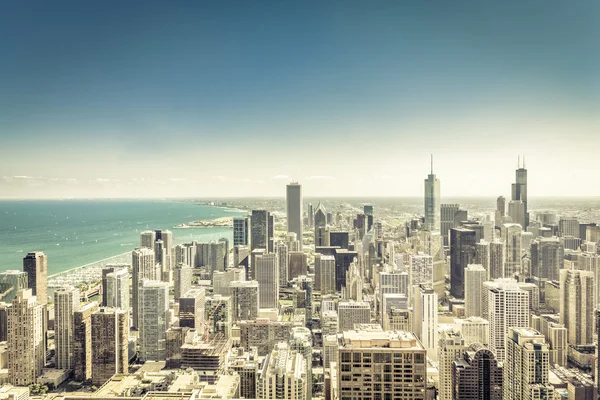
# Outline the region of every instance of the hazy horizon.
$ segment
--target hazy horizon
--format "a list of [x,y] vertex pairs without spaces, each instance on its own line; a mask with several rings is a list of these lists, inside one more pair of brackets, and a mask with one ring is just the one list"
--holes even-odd
[[600,1],[537,1],[488,3],[459,0],[455,1],[407,2],[282,3],[124,2],[7,2],[0,17],[1,76],[0,97],[0,198],[128,198],[284,196],[286,182],[299,180],[306,196],[423,196],[423,181],[430,170],[429,155],[433,153],[442,196],[509,196],[519,154],[525,154],[529,173],[528,196],[600,196],[598,152],[600,145]]

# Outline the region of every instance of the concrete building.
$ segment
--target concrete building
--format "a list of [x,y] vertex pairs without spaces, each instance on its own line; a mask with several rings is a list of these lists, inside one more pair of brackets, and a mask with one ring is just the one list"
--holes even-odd
[[105,275],[106,293],[103,293],[103,298],[105,298],[107,308],[108,307],[119,308],[126,311],[129,311],[130,307],[129,273],[127,269],[118,269]]
[[166,359],[166,340],[165,333],[169,326],[169,285],[165,282],[144,280],[140,286],[139,295],[139,307],[138,311],[139,319],[139,358],[143,361],[160,361]]
[[73,351],[72,362],[74,373],[73,378],[78,381],[85,381],[92,378],[92,330],[91,315],[97,311],[99,307],[98,302],[91,302],[80,306],[78,310],[73,313]]
[[279,286],[286,286],[289,280],[288,273],[289,264],[288,245],[282,242],[275,243],[275,252],[277,256],[279,273]]
[[297,239],[299,242],[299,250],[302,250],[303,234],[303,209],[302,186],[296,182],[292,182],[286,186],[286,202],[287,224],[287,233],[291,232],[296,233]]
[[571,236],[577,238],[581,237],[580,236],[579,226],[579,222],[576,217],[561,216],[559,222],[559,235],[562,237]]
[[443,246],[449,246],[449,233],[451,229],[456,227],[456,221],[455,217],[459,210],[460,206],[459,204],[440,204],[440,217],[441,235],[443,239]]
[[482,265],[476,264],[469,264],[465,270],[465,314],[468,318],[472,316],[481,317],[482,315],[482,300],[484,292],[483,291],[483,282],[487,281],[487,272]]
[[515,280],[506,278],[508,279],[499,279],[494,282],[492,286],[488,286],[488,298],[490,329],[490,339],[489,344],[490,348],[496,355],[499,361],[504,361],[506,354],[505,346],[507,333],[509,328],[528,328],[530,324],[529,319],[529,293],[520,288]]
[[489,245],[490,249],[490,257],[489,278],[493,280],[494,279],[504,278],[504,245],[500,239],[492,241]]
[[502,364],[498,362],[494,353],[480,343],[474,343],[466,350],[453,362],[452,369],[452,399],[469,400],[502,400],[503,371]]
[[258,381],[257,390],[258,398],[269,399],[306,400],[307,396],[308,388],[306,373],[306,361],[300,353],[290,349],[286,343],[278,343],[265,359]]
[[531,243],[530,255],[531,253],[531,275],[539,278],[542,280],[559,280],[559,271],[563,268],[564,262],[564,249],[559,237],[553,237],[547,238],[539,237]]
[[[146,246],[133,250],[132,255],[132,299],[133,317],[132,326],[137,329],[138,325],[138,310],[139,306],[138,301],[139,286],[144,279],[153,280],[161,280],[160,273],[160,267],[157,265],[153,248],[147,247]],[[148,231],[141,234],[142,242],[147,244],[151,237],[155,236],[154,231],[151,235]]]
[[588,271],[562,269],[560,272],[560,311],[561,323],[566,327],[568,334],[568,343],[571,345],[580,345],[593,344],[594,322],[594,272]]
[[187,291],[183,296],[179,298],[179,326],[181,327],[194,328],[199,329],[204,320],[205,310],[205,289],[201,287],[196,287]]
[[480,343],[487,345],[489,341],[489,320],[479,317],[469,317],[464,319],[454,319],[453,329],[458,332],[460,332],[466,343]]
[[222,334],[227,338],[231,338],[231,330],[233,321],[232,308],[232,301],[231,296],[223,296],[216,294],[211,296],[206,296],[205,301],[205,314],[204,319],[208,325],[209,332],[211,335]]
[[68,370],[74,367],[73,357],[74,349],[74,338],[73,334],[74,324],[74,313],[80,308],[80,294],[79,290],[72,287],[64,287],[54,291],[55,323],[54,329],[55,333],[55,343],[56,365],[58,369]]
[[532,329],[509,327],[506,340],[507,344],[506,359],[504,363],[503,380],[503,400],[515,400],[546,399],[550,400],[554,398],[554,387],[548,383],[549,369],[549,347],[542,334]]
[[312,355],[313,351],[312,340],[312,334],[311,330],[305,327],[295,327],[291,329],[289,341],[288,343],[291,350],[300,353],[303,357],[305,361],[305,366],[306,368],[305,373],[307,385],[306,396],[306,400],[311,400],[313,396],[312,390],[313,386],[312,371]]
[[252,320],[258,318],[259,304],[259,285],[258,281],[235,281],[231,283],[232,297],[233,317],[234,321],[243,320]]
[[259,362],[257,349],[255,348],[246,349],[242,347],[234,347],[229,350],[227,361],[228,359],[227,370],[234,371],[240,376],[239,398],[252,399],[257,398],[257,389],[259,370]]
[[41,251],[34,251],[36,252],[31,252],[26,255],[23,260],[23,271],[27,273],[28,281],[28,288],[32,289],[32,295],[36,297],[37,304],[42,305],[46,305],[48,300],[47,289],[48,267],[47,262],[48,264],[47,256]]
[[306,275],[307,273],[307,254],[301,251],[288,251],[288,282],[299,276]]
[[129,323],[128,312],[123,310],[103,307],[98,310],[91,315],[92,335],[92,383],[98,386],[103,384],[115,374],[123,374],[128,372],[128,349]]
[[461,334],[453,331],[445,331],[440,334],[439,346],[437,350],[439,378],[439,400],[453,400],[452,366],[455,360],[459,358],[466,349],[468,345],[465,341]]
[[409,255],[409,259],[410,287],[417,286],[423,284],[433,286],[433,256],[426,254],[421,253],[417,254],[413,254]]
[[371,322],[371,308],[368,302],[364,301],[359,302],[351,301],[342,301],[338,303],[338,332],[348,331],[354,329],[354,324],[362,324]]
[[[41,375],[46,359],[46,342],[44,326],[45,316],[45,304],[37,304],[37,299],[32,289],[21,289],[13,300],[8,317],[8,374],[9,382],[16,386],[27,386],[37,382],[37,378]],[[45,262],[45,256],[35,256],[36,262]]]
[[434,290],[429,286],[422,285],[416,288],[414,295],[414,331],[421,342],[428,352],[435,355],[435,350],[438,345],[438,297]]
[[180,297],[189,291],[192,287],[192,283],[193,269],[187,264],[181,262],[176,264],[173,270],[174,292],[174,300],[178,301]]
[[277,255],[273,253],[260,255],[255,258],[255,267],[254,265],[255,278],[258,282],[259,288],[259,308],[265,308],[278,309],[279,290],[279,267]]
[[[412,333],[377,330],[346,331],[338,337],[338,347],[337,384],[338,396],[340,400],[352,399],[359,393],[362,399],[385,399],[387,394],[392,399],[426,399],[427,373],[426,350],[420,342]],[[373,379],[380,376],[381,381]]]

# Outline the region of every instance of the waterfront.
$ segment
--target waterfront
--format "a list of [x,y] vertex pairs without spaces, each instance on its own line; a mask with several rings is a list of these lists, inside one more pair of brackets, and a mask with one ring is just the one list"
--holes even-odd
[[[205,205],[200,205],[189,202],[150,200],[69,200],[12,201],[0,201],[0,272],[10,269],[22,269],[22,259],[28,251],[43,250],[48,256],[49,275],[57,274],[90,263],[130,251],[139,245],[139,232],[148,229],[170,229],[182,223],[240,215],[244,212]],[[175,243],[216,240],[222,237],[232,240],[232,232],[230,228],[222,227],[175,229],[173,233]]]

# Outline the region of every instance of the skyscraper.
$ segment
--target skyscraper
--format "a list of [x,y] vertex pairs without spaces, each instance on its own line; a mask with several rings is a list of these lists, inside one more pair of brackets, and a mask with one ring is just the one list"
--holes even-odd
[[439,387],[439,400],[453,400],[452,371],[453,362],[467,349],[467,344],[461,334],[450,330],[442,332],[440,336],[439,345],[437,350],[438,358],[438,362],[439,378],[440,382]]
[[[154,280],[160,280],[157,265],[155,259],[155,254],[153,248],[144,247],[133,250],[132,254],[132,291],[133,327],[138,328],[138,307],[139,309],[138,298],[139,286],[143,279]],[[156,234],[152,231],[152,238]],[[142,242],[144,242],[144,236],[142,236]]]
[[277,255],[271,253],[257,256],[255,260],[255,276],[259,286],[259,308],[278,308],[279,290],[279,268]]
[[427,284],[433,287],[433,256],[426,254],[420,253],[418,254],[412,254],[409,256],[410,276],[410,286],[417,286],[421,284]]
[[31,289],[24,289],[19,291],[13,300],[8,317],[8,362],[9,382],[16,386],[26,386],[37,383],[37,379],[41,374],[46,358],[44,319],[45,305],[37,303],[36,297]]
[[501,228],[501,234],[503,242],[504,258],[504,277],[509,278],[518,275],[522,273],[521,262],[521,251],[522,245],[521,241],[522,227],[518,224],[511,223],[507,224],[503,224]]
[[588,271],[561,269],[560,272],[560,314],[561,322],[567,328],[568,338],[568,343],[575,346],[580,345],[593,344],[594,306],[594,272]]
[[39,251],[31,252],[26,255],[23,260],[23,271],[27,273],[28,279],[28,286],[32,291],[32,295],[36,296],[37,304],[43,305],[47,305],[47,276],[48,272],[47,257],[43,252]]
[[564,263],[564,249],[558,237],[553,237],[547,238],[539,237],[533,241],[532,241],[530,250],[531,256],[531,274],[535,277],[539,278],[542,280],[559,280],[559,272],[562,268]]
[[490,261],[489,266],[489,275],[490,279],[496,279],[504,277],[504,245],[500,239],[496,239],[489,244],[489,257]]
[[277,254],[279,273],[279,285],[283,286],[287,285],[288,279],[288,262],[289,264],[288,246],[282,242],[278,242],[275,246],[275,253]]
[[293,182],[287,185],[286,189],[287,232],[292,232],[296,233],[299,244],[299,250],[302,250],[303,234],[303,224],[302,218],[303,214],[302,207],[302,187],[298,182]]
[[252,210],[250,225],[251,233],[251,251],[258,249],[268,249],[269,245],[269,231],[270,213],[265,210]]
[[92,380],[93,384],[99,386],[103,384],[115,374],[126,374],[128,371],[128,338],[129,334],[128,319],[128,312],[123,310],[103,307],[91,315],[92,335]]
[[242,216],[244,217],[233,217],[233,246],[248,246],[248,217]]
[[487,272],[480,264],[470,264],[465,270],[465,314],[467,317],[476,316],[482,316],[482,298],[484,293],[483,284],[487,279]]
[[401,331],[385,331],[381,330],[355,330],[344,332],[338,338],[338,348],[337,387],[339,399],[351,399],[358,396],[364,399],[405,399],[422,400],[426,399],[427,373],[426,349],[412,333]]
[[319,203],[314,213],[314,222],[315,246],[329,246],[329,241],[327,225],[327,212],[323,205]]
[[106,280],[106,293],[102,295],[107,299],[105,305],[108,307],[112,307],[119,308],[128,312],[130,307],[129,296],[130,296],[129,285],[129,273],[127,269],[119,269],[107,274],[105,278]]
[[259,286],[258,281],[236,281],[231,282],[232,296],[233,317],[234,321],[245,320],[253,320],[258,317],[259,305]]
[[443,242],[444,246],[449,246],[449,233],[451,229],[456,227],[455,222],[455,215],[459,210],[460,204],[441,204],[440,208],[441,210],[440,214],[440,218],[441,234],[443,238]]
[[257,388],[257,398],[268,399],[306,400],[308,389],[306,371],[306,361],[300,353],[290,349],[287,343],[278,343],[272,351],[268,354],[263,363],[263,368],[259,376]]
[[501,363],[499,363],[494,353],[480,343],[473,343],[469,348],[462,353],[460,357],[453,362],[452,369],[452,399],[469,400],[502,400],[503,369]]
[[[506,210],[506,200],[504,196],[499,196],[497,199],[497,210],[500,216],[503,217],[505,216]],[[498,225],[498,223],[500,221],[496,221]]]
[[74,379],[81,381],[85,381],[91,379],[92,375],[92,332],[91,315],[98,310],[98,302],[91,302],[80,306],[79,310],[75,311],[73,318],[74,323],[73,334],[73,357]]
[[139,318],[139,359],[145,361],[150,360],[157,361],[166,360],[166,338],[165,333],[169,326],[169,284],[165,282],[144,280],[140,285],[139,296],[139,308],[138,312]]
[[176,301],[189,290],[191,289],[193,272],[192,268],[188,265],[184,263],[178,263],[175,267],[173,272],[174,288],[174,300]]
[[548,383],[549,369],[549,347],[545,340],[543,335],[533,329],[509,327],[506,340],[507,351],[503,374],[503,400],[521,400],[525,399],[548,400],[554,399],[554,387]]
[[440,223],[440,181],[438,180],[433,172],[433,156],[431,156],[431,172],[428,177],[424,182],[424,198],[425,220],[424,226],[426,230],[433,231],[440,231],[441,228]]
[[527,204],[527,170],[525,167],[525,161],[523,158],[523,166],[520,165],[520,158],[518,168],[516,171],[516,182],[512,184],[512,192],[511,201],[521,201],[523,204],[523,210],[524,216],[525,226],[522,227],[524,231],[529,225],[529,216]]
[[434,290],[429,286],[425,285],[421,285],[415,288],[414,299],[414,330],[428,352],[435,354],[435,350],[438,345],[438,297]]
[[489,311],[490,331],[490,348],[496,355],[499,361],[504,361],[506,355],[505,342],[507,332],[510,327],[516,327],[529,328],[529,293],[519,287],[515,280],[506,278],[508,279],[499,279],[493,282],[487,282],[489,289],[487,295]]
[[307,388],[306,395],[306,400],[312,400],[312,389],[313,385],[312,374],[312,354],[313,350],[312,341],[312,334],[311,330],[305,327],[295,327],[291,329],[289,344],[290,349],[301,354],[305,360]]
[[55,316],[55,339],[56,367],[59,369],[72,369],[74,366],[73,358],[74,350],[74,338],[73,334],[74,324],[74,312],[78,310],[80,305],[80,294],[79,290],[72,287],[65,287],[55,290],[54,294]]
[[354,324],[368,324],[371,320],[371,308],[368,302],[343,301],[338,303],[338,332],[348,331],[354,329]]
[[454,228],[450,230],[450,269],[451,295],[457,298],[464,298],[464,271],[467,266],[475,261],[476,247],[476,231],[464,228]]
[[331,255],[320,255],[320,259],[319,263],[320,267],[320,288],[322,296],[330,294],[337,294],[336,285],[336,278],[335,261],[335,257]]

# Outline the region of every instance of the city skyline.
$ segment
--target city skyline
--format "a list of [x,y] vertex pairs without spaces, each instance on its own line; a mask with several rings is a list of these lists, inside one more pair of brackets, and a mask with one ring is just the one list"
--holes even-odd
[[[564,189],[556,181],[570,182],[572,196],[599,196],[600,189],[589,184],[590,177],[598,174],[594,151],[600,144],[598,108],[600,101],[600,56],[595,39],[600,36],[597,2],[527,2],[484,5],[471,1],[387,4],[378,8],[359,2],[310,5],[289,4],[208,5],[182,1],[176,6],[150,1],[139,7],[134,1],[122,4],[42,3],[33,8],[17,3],[6,5],[0,25],[0,47],[5,55],[0,72],[5,78],[0,96],[0,132],[2,168],[0,198],[142,197],[267,196],[282,196],[281,183],[294,180],[303,184],[305,196],[420,196],[422,175],[427,174],[429,153],[434,153],[443,195],[507,195],[506,182],[512,182],[518,153],[527,155],[531,196],[563,195]],[[359,169],[342,168],[359,150],[364,163]]]

